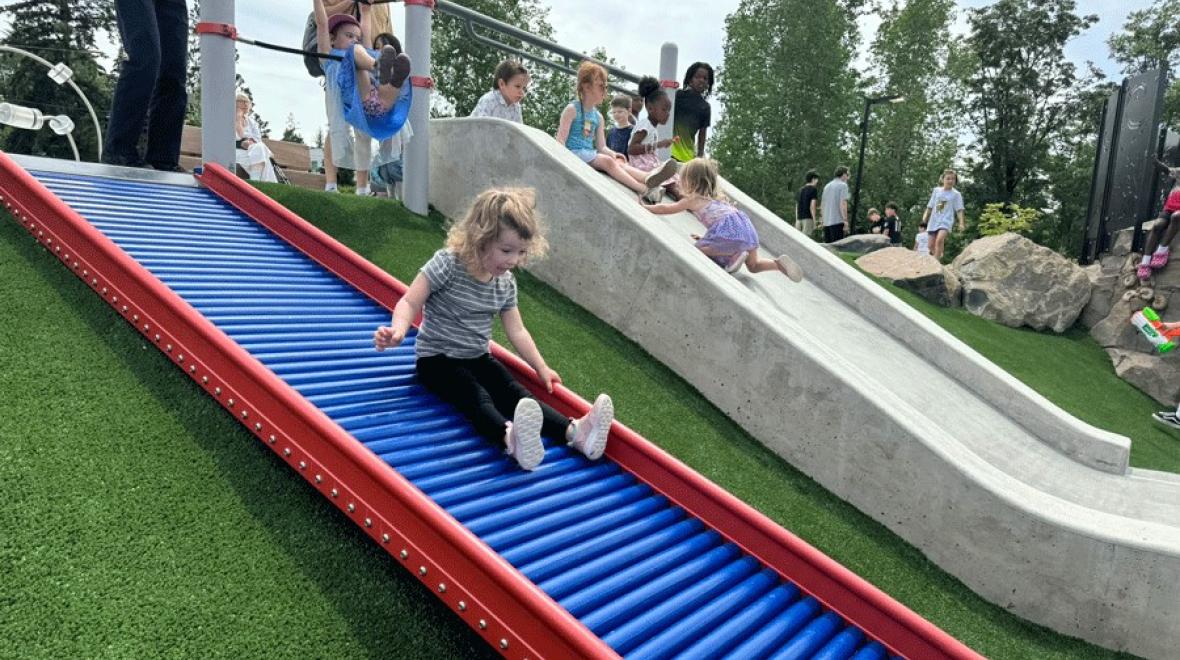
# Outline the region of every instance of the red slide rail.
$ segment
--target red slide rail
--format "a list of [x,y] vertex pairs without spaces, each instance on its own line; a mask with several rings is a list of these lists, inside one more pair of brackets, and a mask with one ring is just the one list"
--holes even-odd
[[[236,418],[417,577],[492,646],[508,657],[615,657],[611,649],[471,533],[257,361],[4,154],[0,152],[0,200],[31,233]],[[607,453],[612,459],[895,652],[911,658],[979,658],[970,649],[616,421]],[[392,308],[406,286],[220,167],[209,164],[198,179],[213,192],[382,305]],[[568,415],[580,415],[590,407],[586,401],[560,386],[551,396],[537,383],[530,367],[500,346],[493,346],[493,353],[542,399]]]

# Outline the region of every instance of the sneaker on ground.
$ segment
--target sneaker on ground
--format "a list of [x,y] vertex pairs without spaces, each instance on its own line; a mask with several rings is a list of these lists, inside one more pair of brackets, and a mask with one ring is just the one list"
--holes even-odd
[[507,452],[516,459],[521,468],[532,471],[543,461],[545,451],[541,436],[541,429],[543,421],[543,415],[539,404],[533,398],[523,398],[518,403],[515,409],[513,422],[507,434]]
[[800,282],[803,278],[803,273],[801,267],[788,256],[784,254],[777,257],[775,261],[778,268],[782,272],[790,279],[794,282]]
[[1180,420],[1175,413],[1166,411],[1162,411],[1153,413],[1152,418],[1156,423],[1174,432],[1180,432]]
[[652,171],[645,179],[645,185],[649,188],[661,186],[665,182],[676,174],[678,167],[678,162],[672,159],[668,159],[663,162],[660,167]]
[[741,251],[735,255],[729,263],[725,267],[725,271],[731,274],[737,272],[748,257],[748,251]]
[[586,415],[576,421],[576,429],[574,439],[569,443],[593,461],[600,458],[604,453],[614,415],[613,402],[609,395],[603,393],[598,396],[590,410]]

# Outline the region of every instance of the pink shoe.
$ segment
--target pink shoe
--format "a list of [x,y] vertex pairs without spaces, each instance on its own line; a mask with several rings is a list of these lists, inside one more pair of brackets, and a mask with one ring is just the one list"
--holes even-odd
[[593,461],[603,456],[614,416],[613,402],[609,395],[603,393],[598,396],[588,413],[575,422],[574,438],[568,443]]
[[1156,252],[1151,255],[1149,265],[1151,269],[1161,269],[1167,265],[1170,255],[1170,250],[1166,249],[1165,250]]
[[1139,280],[1145,281],[1151,278],[1152,272],[1152,267],[1148,264],[1140,264],[1137,269],[1137,276]]

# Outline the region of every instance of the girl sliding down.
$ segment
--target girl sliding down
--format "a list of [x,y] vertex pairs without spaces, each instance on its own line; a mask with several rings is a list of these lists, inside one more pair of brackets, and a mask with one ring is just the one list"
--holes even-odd
[[625,155],[613,151],[606,146],[602,116],[596,107],[603,102],[606,92],[606,72],[600,65],[585,60],[579,67],[577,75],[577,98],[569,103],[560,116],[556,139],[593,168],[605,173],[650,201],[658,201],[661,192],[659,186],[676,173],[676,163],[668,160],[658,169],[650,174],[627,164]]
[[446,244],[422,268],[394,310],[391,326],[378,328],[373,336],[377,351],[400,345],[414,319],[421,311],[424,315],[415,346],[417,376],[423,385],[441,399],[454,405],[487,441],[501,443],[524,470],[534,470],[545,458],[541,435],[565,441],[593,460],[603,455],[613,417],[613,403],[607,394],[599,394],[588,414],[574,421],[536,401],[488,351],[493,315],[500,314],[507,337],[550,392],[562,379],[547,365],[523,323],[517,304],[517,293],[512,268],[524,264],[529,256],[543,255],[547,245],[534,212],[534,197],[531,189],[488,190],[478,196],[465,218],[449,230]]
[[802,272],[799,266],[785,254],[773,259],[759,258],[757,250],[759,240],[755,229],[746,214],[731,204],[718,187],[718,167],[715,161],[705,158],[695,158],[681,167],[679,184],[682,198],[674,203],[647,206],[648,210],[657,214],[669,214],[689,210],[707,227],[704,237],[694,235],[696,247],[729,273],[735,272],[744,264],[751,273],[777,269],[797,283],[802,280]]
[[360,3],[360,20],[346,14],[338,14],[328,17],[322,0],[313,0],[317,29],[318,52],[341,57],[343,61],[325,60],[323,66],[329,94],[338,97],[343,119],[368,135],[380,141],[390,138],[401,129],[407,117],[411,98],[409,91],[402,95],[402,86],[409,74],[411,63],[408,57],[387,44],[379,51],[366,49],[362,44],[371,43],[369,3]]

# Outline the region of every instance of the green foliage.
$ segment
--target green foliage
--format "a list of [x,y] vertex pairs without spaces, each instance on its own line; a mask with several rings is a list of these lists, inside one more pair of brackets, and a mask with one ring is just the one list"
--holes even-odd
[[1036,209],[1014,205],[1006,205],[1002,203],[991,203],[985,206],[977,221],[978,232],[982,236],[992,236],[1010,232],[1027,236],[1041,217],[1042,213]]
[[[73,79],[92,104],[99,121],[103,126],[109,112],[113,86],[110,76],[95,60],[97,33],[115,29],[112,4],[101,0],[73,0],[27,4],[8,10],[11,27],[0,42],[29,51],[53,63],[64,62],[73,72]],[[47,115],[66,114],[75,124],[73,135],[83,160],[96,160],[99,146],[92,119],[82,101],[69,85],[58,85],[47,76],[48,70],[44,65],[14,54],[0,53],[0,100],[39,109]],[[0,149],[10,152],[73,159],[73,153],[66,139],[45,127],[38,131],[7,128],[0,131]]]
[[975,148],[980,157],[971,167],[982,197],[977,202],[1043,204],[1044,179],[1040,175],[1049,157],[1052,143],[1070,121],[1069,109],[1077,106],[1082,88],[1074,65],[1064,54],[1065,45],[1098,20],[1096,16],[1077,16],[1075,0],[999,0],[993,4],[970,10],[971,35],[967,38],[973,65],[966,81],[967,93],[965,108],[977,136]]
[[743,0],[726,21],[725,60],[718,73],[717,96],[726,108],[711,137],[710,153],[721,162],[723,174],[733,183],[781,216],[792,219],[796,196],[806,170],[817,169],[824,183],[838,164],[849,165],[845,149],[852,141],[858,107],[858,79],[851,66],[856,34],[854,8],[831,0]]
[[902,95],[902,102],[876,105],[871,111],[864,169],[862,177],[859,223],[864,223],[863,210],[892,201],[900,205],[904,236],[916,232],[918,215],[906,211],[914,207],[923,208],[942,171],[952,164],[962,126],[959,109],[963,92],[956,66],[962,58],[955,41],[930,36],[949,33],[954,16],[954,0],[910,0],[904,4],[897,0],[880,12],[882,21],[870,50],[870,62],[880,78],[870,79],[871,96]]
[[281,139],[282,141],[303,144],[306,143],[298,130],[293,113],[289,113],[285,127]]
[[1180,122],[1180,0],[1156,0],[1149,8],[1130,12],[1121,32],[1111,36],[1108,41],[1112,58],[1123,65],[1123,73],[1130,75],[1161,67],[1170,72],[1171,85],[1166,93],[1164,111],[1164,122],[1172,126]]

